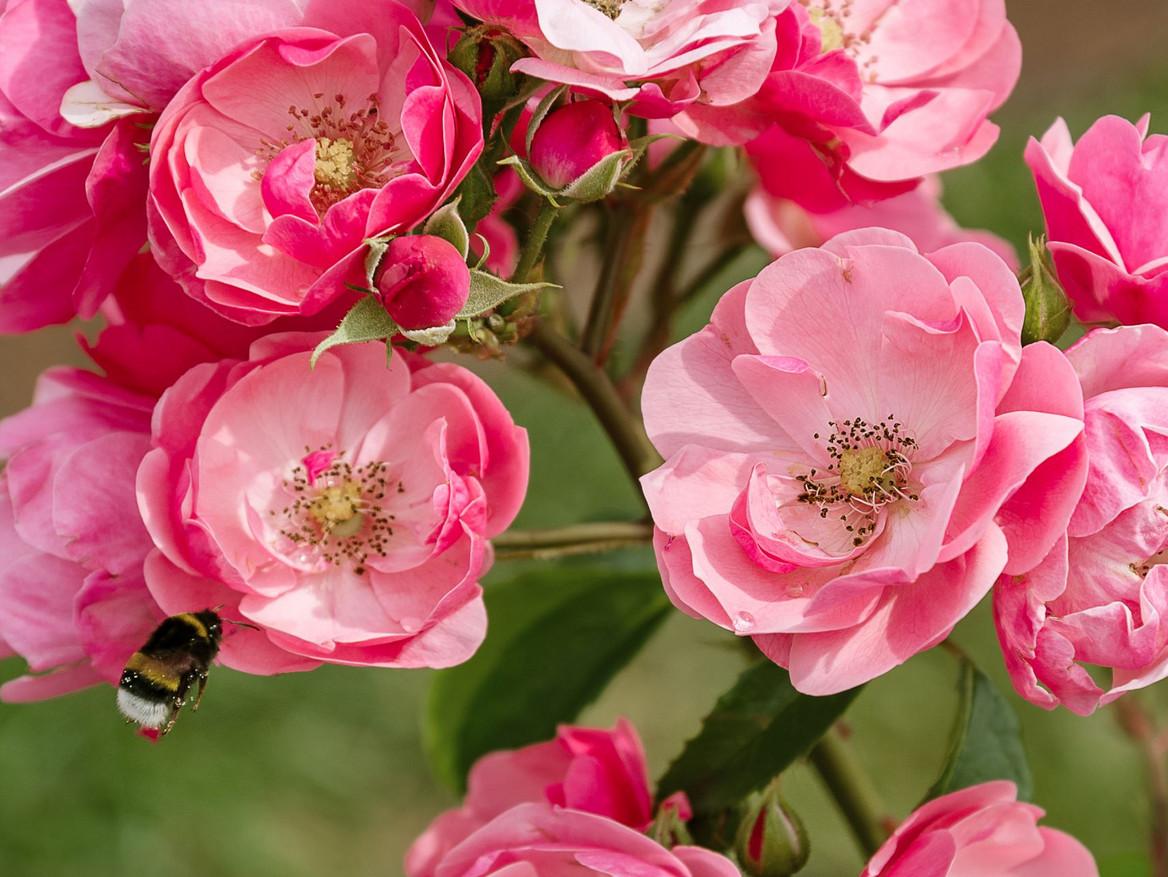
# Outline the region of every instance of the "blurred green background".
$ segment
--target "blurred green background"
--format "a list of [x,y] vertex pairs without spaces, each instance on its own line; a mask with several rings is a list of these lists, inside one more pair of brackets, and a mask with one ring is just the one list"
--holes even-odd
[[[456,802],[427,773],[418,722],[430,673],[325,667],[308,674],[259,679],[216,668],[200,713],[182,717],[175,732],[157,747],[137,738],[117,715],[112,689],[93,689],[45,703],[0,706],[0,877],[136,877],[140,875],[286,877],[326,874],[399,875],[404,849],[436,813]],[[1167,1],[1131,0],[1105,5],[1089,0],[1013,0],[1009,14],[1022,36],[1026,61],[1016,94],[996,116],[1002,138],[987,160],[945,176],[947,205],[963,225],[992,229],[1022,248],[1029,230],[1041,231],[1041,217],[1021,152],[1028,135],[1040,135],[1059,114],[1066,118],[1076,138],[1097,116],[1111,112],[1133,119],[1150,110],[1153,131],[1168,131]],[[1141,755],[1121,733],[1109,709],[1086,719],[1029,706],[1014,695],[1003,672],[987,604],[960,624],[954,637],[1002,687],[1020,714],[1034,773],[1036,801],[1049,812],[1045,823],[1074,833],[1097,855],[1105,877],[1146,875],[1147,800]],[[583,410],[566,411],[563,397],[530,378],[492,366],[485,371],[517,419],[530,430],[533,450],[532,492],[516,526],[531,527],[638,516],[638,503],[602,433]],[[619,714],[631,718],[644,737],[653,776],[659,775],[744,664],[731,636],[678,613],[583,718],[609,727]],[[955,701],[956,664],[935,649],[871,684],[847,715],[852,745],[895,816],[904,817],[916,804],[941,768]],[[864,862],[813,774],[800,766],[789,775],[787,797],[807,822],[814,850],[805,875],[857,875]],[[35,373],[57,362],[83,363],[73,345],[71,327],[0,341],[0,414],[27,406]],[[1145,702],[1168,721],[1168,683],[1143,693]],[[760,266],[758,257],[743,259],[722,279],[721,289]],[[686,315],[687,330],[701,326],[715,299],[709,295]],[[22,673],[21,661],[0,662],[0,682]],[[509,576],[507,564],[499,564],[487,582]]]

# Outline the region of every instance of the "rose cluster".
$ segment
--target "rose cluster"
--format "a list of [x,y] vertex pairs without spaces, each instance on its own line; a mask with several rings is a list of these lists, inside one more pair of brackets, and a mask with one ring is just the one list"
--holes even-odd
[[[0,656],[22,655],[31,672],[0,690],[8,701],[48,697],[119,678],[128,659],[164,617],[214,608],[229,623],[217,659],[244,673],[273,674],[333,664],[439,668],[470,659],[488,632],[480,581],[528,489],[528,437],[484,380],[450,359],[450,351],[497,357],[526,336],[594,408],[645,494],[662,585],[678,609],[750,640],[807,695],[830,695],[865,683],[939,642],[990,591],[1007,668],[1024,698],[1083,713],[1168,675],[1168,362],[1168,137],[1108,116],[1074,143],[1061,120],[1026,150],[1049,229],[1023,288],[1013,247],[990,233],[964,230],[941,208],[938,173],[980,159],[998,138],[990,118],[1019,78],[1020,46],[1001,0],[751,0],[734,4],[687,0],[0,0],[0,332],[101,317],[102,332],[82,346],[103,375],[63,367],[42,375],[32,407],[0,423]],[[553,742],[484,758],[474,768],[465,805],[439,818],[406,856],[409,877],[599,873],[622,877],[733,877],[731,858],[646,831],[690,815],[684,794],[653,808],[640,741],[625,722],[610,731],[564,727]],[[681,216],[653,298],[656,320],[623,376],[607,358],[631,295],[653,209],[735,187],[713,169],[719,156],[736,158],[749,176],[732,204],[776,261],[723,294],[704,329],[668,348],[671,314],[686,301],[668,268],[698,225]],[[989,855],[1003,873],[1094,873],[1089,855],[1001,784],[984,784],[924,804],[872,859],[864,875],[907,869],[959,874]],[[557,217],[596,216],[609,241],[588,322],[574,340],[554,257]],[[1055,275],[1081,321],[1144,324],[1096,329],[1064,353],[1046,306],[1065,303]]]
[[[184,4],[13,0],[0,5],[0,149],[6,170],[0,193],[0,328],[16,332],[99,312],[107,326],[86,350],[107,377],[61,368],[43,376],[33,406],[0,426],[4,458],[0,641],[35,673],[4,686],[9,700],[50,696],[102,681],[116,684],[127,660],[165,615],[214,608],[232,622],[218,656],[224,664],[255,674],[307,669],[323,663],[445,667],[471,655],[487,630],[479,580],[491,563],[490,539],[506,529],[522,503],[527,481],[527,438],[486,384],[460,366],[364,345],[313,351],[353,304],[369,298],[405,331],[446,325],[467,301],[471,279],[464,252],[421,228],[461,183],[483,150],[481,102],[471,81],[448,62],[425,28],[426,4],[306,2]],[[30,72],[44,55],[59,59],[50,76]],[[372,239],[381,240],[382,260],[370,262]]]
[[[554,741],[484,756],[472,767],[464,805],[441,814],[415,842],[405,857],[406,877],[467,877],[517,873],[554,877],[572,874],[603,874],[612,877],[740,877],[740,869],[728,858],[688,844],[660,844],[643,833],[650,823],[668,825],[672,814],[688,817],[689,804],[681,792],[662,801],[654,821],[642,747],[634,729],[622,718],[612,730],[561,726]],[[1077,840],[1059,831],[1036,825],[1042,810],[1016,800],[1016,790],[1010,782],[990,782],[953,792],[926,803],[909,816],[875,854],[860,877],[907,872],[933,877],[985,874],[1048,877],[1098,877],[1094,858]],[[753,875],[758,862],[739,860]],[[737,854],[750,860],[750,843]]]

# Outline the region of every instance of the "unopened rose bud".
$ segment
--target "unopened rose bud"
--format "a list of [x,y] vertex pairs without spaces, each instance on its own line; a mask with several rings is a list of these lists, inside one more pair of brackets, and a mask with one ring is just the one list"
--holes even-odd
[[659,805],[657,812],[646,833],[649,837],[668,849],[678,845],[692,845],[693,841],[686,824],[693,815],[692,808],[684,792],[676,792]]
[[506,32],[492,26],[482,26],[468,30],[450,52],[449,59],[452,64],[470,78],[486,102],[503,101],[513,97],[520,89],[522,74],[512,73],[510,69],[514,62],[527,55],[526,49],[516,39]]
[[394,238],[388,245],[381,262],[381,272],[377,282],[377,290],[388,313],[402,329],[411,330],[447,325],[466,303],[470,288],[470,270],[456,248],[445,239],[432,235],[413,235]]
[[763,792],[749,797],[745,816],[739,827],[736,843],[738,857],[744,871],[751,877],[789,877],[805,866],[809,853],[809,845],[802,821],[780,796],[777,779]]
[[[540,123],[532,138],[528,159],[532,167],[546,185],[553,190],[565,190],[582,181],[592,170],[608,160],[614,163],[609,192],[619,176],[620,160],[612,157],[627,150],[627,143],[613,116],[612,108],[600,101],[586,100],[568,104],[552,111]],[[606,191],[578,200],[594,200],[605,195]]]
[[1025,304],[1025,315],[1021,335],[1023,345],[1038,341],[1056,342],[1066,330],[1070,320],[1071,310],[1067,296],[1056,278],[1044,238],[1040,237],[1037,241],[1031,239],[1029,244],[1031,264],[1024,272],[1021,279],[1023,296]]

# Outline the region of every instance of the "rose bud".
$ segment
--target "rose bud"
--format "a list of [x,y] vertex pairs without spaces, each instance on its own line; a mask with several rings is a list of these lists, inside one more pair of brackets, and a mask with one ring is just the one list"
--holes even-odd
[[529,159],[531,166],[547,186],[556,190],[564,190],[579,180],[590,170],[611,156],[628,149],[624,137],[614,119],[611,107],[600,101],[586,100],[571,103],[552,111],[543,119],[531,140]]
[[510,71],[513,63],[528,54],[520,42],[505,31],[489,26],[481,26],[467,31],[450,52],[448,60],[473,81],[484,100],[502,102],[511,98],[519,91],[524,79],[523,75]]
[[1054,268],[1044,238],[1040,237],[1038,241],[1031,240],[1029,244],[1031,263],[1020,278],[1026,308],[1022,331],[1023,345],[1040,340],[1054,344],[1065,332],[1070,322],[1071,308],[1066,294],[1056,278]]
[[401,328],[411,330],[447,325],[467,302],[470,286],[470,273],[467,265],[457,249],[445,239],[431,235],[415,235],[395,238],[389,244],[382,261],[382,269],[377,284],[378,292],[388,313]]
[[806,864],[809,853],[808,838],[801,819],[780,796],[776,779],[765,791],[751,796],[748,800],[745,818],[741,821],[736,842],[739,862],[750,877],[790,877]]

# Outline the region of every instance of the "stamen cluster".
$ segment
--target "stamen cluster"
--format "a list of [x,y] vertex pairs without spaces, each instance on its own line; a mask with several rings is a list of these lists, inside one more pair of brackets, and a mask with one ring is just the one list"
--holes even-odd
[[831,461],[824,472],[812,467],[808,474],[796,476],[803,488],[796,501],[818,506],[821,519],[837,513],[847,532],[853,533],[852,544],[858,546],[875,531],[879,512],[884,505],[895,500],[917,501],[920,496],[907,488],[911,463],[909,455],[918,446],[914,439],[902,433],[903,426],[891,413],[885,420],[874,425],[859,417],[841,422],[828,421],[834,431],[827,440],[826,450]]
[[[379,99],[375,93],[367,96],[365,107],[346,112],[345,94],[336,93],[329,104],[314,110],[294,105],[287,107],[292,120],[286,127],[289,137],[278,140],[264,137],[256,154],[267,163],[288,146],[309,139],[316,139],[314,185],[311,195],[313,206],[322,215],[333,205],[360,189],[379,188],[403,171],[395,134],[386,121],[379,117]],[[323,100],[324,92],[313,93],[313,99]],[[255,171],[252,178],[262,179],[263,171]]]
[[[373,460],[355,468],[343,459],[342,450],[328,467],[310,476],[304,463],[297,464],[282,485],[294,498],[280,510],[272,509],[268,514],[282,518],[288,523],[278,532],[297,546],[308,549],[301,559],[308,561],[314,558],[321,562],[338,566],[343,562],[351,563],[355,574],[364,574],[366,561],[372,555],[386,558],[389,539],[394,535],[393,524],[397,517],[381,505],[389,490],[404,493],[403,481],[387,477],[387,463]],[[306,455],[313,450],[305,446]]]

